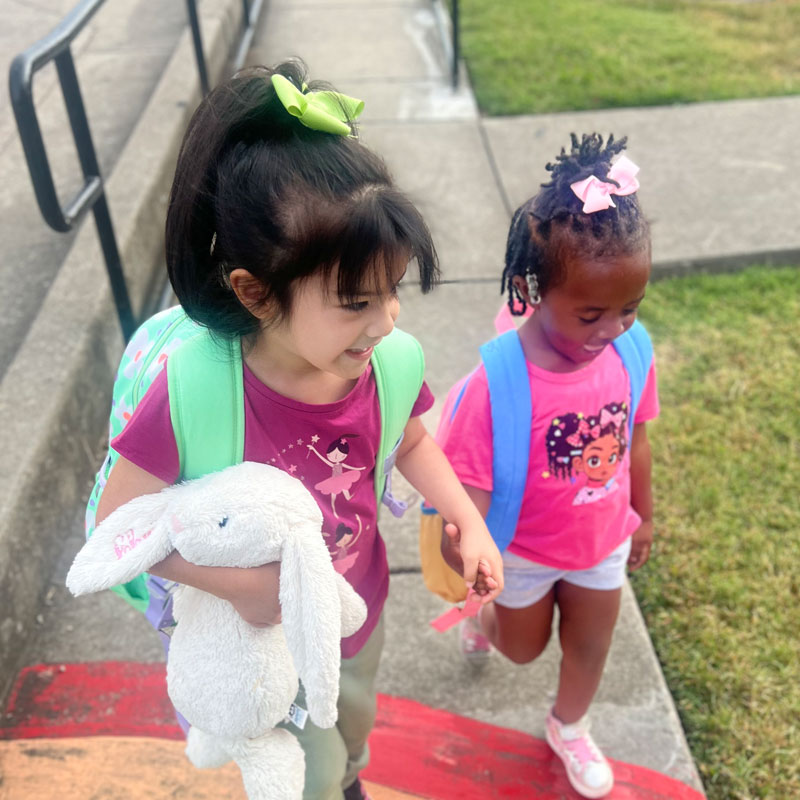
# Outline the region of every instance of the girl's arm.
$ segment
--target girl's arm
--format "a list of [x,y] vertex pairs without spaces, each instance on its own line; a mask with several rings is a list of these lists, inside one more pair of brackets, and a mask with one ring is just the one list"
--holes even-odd
[[[174,551],[162,561],[152,566],[149,572],[159,577],[197,588],[215,595],[230,602],[246,622],[257,627],[280,623],[280,606],[278,598],[280,564],[276,562],[252,568],[212,567],[199,566],[185,560],[178,551]],[[121,456],[112,470],[99,502],[96,518],[98,524],[119,506],[140,495],[156,493],[169,485]]]
[[[451,523],[445,522],[443,526],[441,544],[441,552],[446,563],[454,570],[459,573],[463,573],[463,563],[460,551],[460,533],[457,527]],[[491,492],[470,486],[466,484],[462,484],[465,491],[483,518],[487,516],[491,501]]]
[[413,417],[408,422],[396,462],[399,470],[409,481],[444,518],[458,529],[464,577],[467,584],[471,586],[476,582],[480,560],[486,563],[491,580],[487,584],[490,591],[481,598],[486,602],[495,599],[503,587],[502,558],[487,529],[481,512],[474,505],[439,446],[428,433],[419,417]]
[[313,445],[309,444],[307,446],[308,450],[312,452],[322,461],[327,465],[331,467],[331,463],[326,458],[321,455]]
[[651,451],[645,423],[637,423],[634,428],[631,450],[630,478],[631,482],[631,505],[641,518],[641,524],[632,536],[632,544],[628,565],[631,570],[635,570],[642,566],[649,558],[653,542],[653,506],[651,486]]

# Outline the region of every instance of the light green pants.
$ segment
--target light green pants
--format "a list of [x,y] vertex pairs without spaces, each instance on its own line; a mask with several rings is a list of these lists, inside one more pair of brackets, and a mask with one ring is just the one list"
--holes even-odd
[[[293,723],[283,723],[278,726],[288,730],[297,737],[304,751],[306,763],[305,784],[303,800],[343,800],[343,789],[351,784],[370,761],[367,738],[374,725],[376,710],[375,680],[384,641],[384,625],[382,618],[360,652],[352,659],[342,659],[337,724],[331,729],[321,729],[309,720],[301,731]],[[295,703],[305,709],[305,689],[301,686]]]

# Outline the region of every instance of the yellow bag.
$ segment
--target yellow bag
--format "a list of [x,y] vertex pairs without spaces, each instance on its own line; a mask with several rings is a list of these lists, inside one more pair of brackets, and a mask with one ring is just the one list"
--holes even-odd
[[467,587],[462,576],[448,565],[441,554],[441,540],[443,533],[443,519],[434,509],[423,504],[421,509],[419,537],[419,546],[422,575],[427,589],[450,603],[459,603],[467,597]]

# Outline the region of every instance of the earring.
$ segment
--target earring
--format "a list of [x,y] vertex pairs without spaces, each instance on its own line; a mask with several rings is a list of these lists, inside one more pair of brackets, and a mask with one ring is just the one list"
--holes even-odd
[[526,272],[525,277],[529,295],[530,305],[535,306],[541,304],[541,296],[539,292],[539,288],[538,279],[535,273],[530,272]]

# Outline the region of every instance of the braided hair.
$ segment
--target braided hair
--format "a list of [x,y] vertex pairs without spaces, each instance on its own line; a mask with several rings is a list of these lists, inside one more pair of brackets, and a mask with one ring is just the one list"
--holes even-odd
[[512,219],[508,235],[501,291],[508,291],[508,303],[512,314],[519,315],[525,312],[525,300],[513,283],[514,276],[536,275],[541,296],[566,281],[566,262],[570,254],[599,259],[636,253],[649,247],[649,225],[641,210],[636,194],[614,197],[615,207],[589,214],[582,212],[583,203],[571,189],[571,184],[593,175],[604,182],[618,183],[607,177],[613,158],[625,148],[627,137],[617,140],[610,134],[606,143],[598,133],[584,134],[580,140],[572,133],[570,153],[563,148],[554,163],[547,163],[546,168],[551,174],[551,180],[541,185],[540,191],[517,209]]

